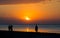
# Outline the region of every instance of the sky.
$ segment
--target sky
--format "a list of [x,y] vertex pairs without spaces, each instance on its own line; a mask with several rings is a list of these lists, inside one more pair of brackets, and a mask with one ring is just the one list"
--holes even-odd
[[0,23],[1,25],[8,24],[60,24],[60,0],[0,0]]

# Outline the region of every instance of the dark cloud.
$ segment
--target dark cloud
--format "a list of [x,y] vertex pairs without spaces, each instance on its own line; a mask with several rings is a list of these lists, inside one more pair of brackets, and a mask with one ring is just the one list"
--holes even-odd
[[[15,18],[2,18],[1,16],[0,21],[0,25],[11,24],[19,24],[17,25],[22,24],[27,24],[23,21]],[[33,23],[33,21],[28,24],[60,24],[60,20],[43,20],[45,21],[41,20],[43,21],[39,20],[41,21],[34,21]]]
[[25,22],[22,22],[22,21],[15,18],[8,18],[4,17],[6,18],[2,17],[0,19],[0,24],[4,25],[7,24],[21,24]]
[[22,4],[29,3],[37,3],[42,1],[46,1],[44,0],[0,0],[0,5],[9,4],[21,4],[24,3]]

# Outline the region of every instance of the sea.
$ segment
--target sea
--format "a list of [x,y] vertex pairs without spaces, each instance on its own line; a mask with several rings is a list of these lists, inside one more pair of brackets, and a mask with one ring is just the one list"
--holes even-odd
[[[60,33],[60,25],[37,25],[38,27],[38,32],[42,32],[55,33]],[[13,31],[18,31],[31,32],[35,32],[35,25],[13,25]],[[4,30],[8,31],[8,26],[10,25],[0,25],[0,30]]]

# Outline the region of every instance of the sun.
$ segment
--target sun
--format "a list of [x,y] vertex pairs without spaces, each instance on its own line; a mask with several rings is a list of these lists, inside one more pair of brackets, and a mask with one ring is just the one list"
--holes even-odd
[[25,21],[26,19],[27,21],[31,19],[29,17],[25,17]]

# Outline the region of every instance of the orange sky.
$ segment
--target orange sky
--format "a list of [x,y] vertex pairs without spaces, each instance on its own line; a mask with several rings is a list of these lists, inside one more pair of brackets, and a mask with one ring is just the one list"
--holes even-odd
[[53,0],[51,1],[45,1],[38,3],[40,2],[36,3],[32,3],[22,4],[12,4],[4,5],[0,5],[0,17],[8,17],[6,18],[11,17],[16,18],[21,20],[25,20],[25,18],[26,16],[30,18],[31,20],[30,21],[43,20],[51,20],[56,19],[54,20],[59,19],[60,19],[60,2],[56,2],[56,0],[55,1]]

